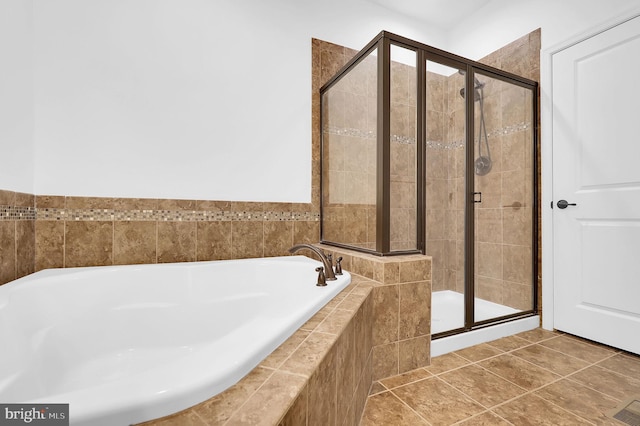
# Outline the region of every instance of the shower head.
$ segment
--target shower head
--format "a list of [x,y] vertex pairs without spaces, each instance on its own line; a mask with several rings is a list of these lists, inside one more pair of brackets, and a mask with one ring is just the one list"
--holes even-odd
[[[479,90],[483,88],[484,84],[480,84],[475,86],[474,100],[477,101],[481,99],[482,97],[482,92]],[[461,88],[459,92],[462,98],[465,98],[465,91],[466,93],[465,87]]]
[[[474,100],[480,100],[482,97],[482,92],[481,90],[485,85],[486,84],[478,80],[478,78],[474,76],[474,97],[475,95]],[[461,88],[459,92],[462,98],[465,98],[465,91],[466,93],[465,87]],[[464,76],[465,75],[465,71],[461,70],[457,70],[459,74]]]

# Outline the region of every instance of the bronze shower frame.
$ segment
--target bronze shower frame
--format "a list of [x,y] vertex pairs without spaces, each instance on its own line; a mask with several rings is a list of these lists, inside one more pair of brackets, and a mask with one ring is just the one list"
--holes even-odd
[[[466,110],[465,127],[465,214],[464,227],[465,233],[464,254],[465,310],[465,327],[436,334],[431,338],[439,338],[512,320],[538,314],[538,306],[538,200],[538,102],[539,90],[537,82],[386,31],[382,31],[320,88],[320,126],[321,144],[320,167],[323,171],[324,136],[322,130],[323,116],[323,94],[372,52],[377,49],[377,130],[376,221],[376,250],[370,250],[346,244],[324,240],[324,203],[323,178],[320,179],[320,227],[321,243],[381,256],[415,254],[425,254],[426,227],[425,218],[425,190],[426,100],[427,96],[425,78],[427,61],[440,64],[465,71],[465,88],[469,94],[473,92],[475,73],[479,70],[483,75],[528,89],[532,94],[532,186],[532,278],[532,309],[494,319],[476,322],[474,318],[475,283],[474,238],[475,233],[474,212],[474,132],[468,130],[475,128],[474,107],[474,96],[465,97]],[[417,85],[416,102],[416,170],[417,174],[416,245],[414,250],[391,251],[390,246],[390,94],[391,44],[416,52],[416,81]]]

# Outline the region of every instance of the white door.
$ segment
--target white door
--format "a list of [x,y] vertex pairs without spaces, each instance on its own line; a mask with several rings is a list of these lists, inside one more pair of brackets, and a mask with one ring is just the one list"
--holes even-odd
[[[640,16],[553,54],[553,233],[554,255],[554,328],[632,352],[640,354]],[[577,205],[560,209],[557,204],[561,199]]]

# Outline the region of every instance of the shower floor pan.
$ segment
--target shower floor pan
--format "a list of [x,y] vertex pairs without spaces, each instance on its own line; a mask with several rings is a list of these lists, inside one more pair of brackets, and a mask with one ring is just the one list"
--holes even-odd
[[[431,353],[432,357],[521,332],[539,327],[539,315],[529,317],[455,335],[433,340],[431,346]],[[431,335],[445,331],[464,327],[464,294],[449,290],[432,292],[432,312]],[[477,298],[475,298],[475,316],[477,322],[516,313],[522,311],[503,305]]]

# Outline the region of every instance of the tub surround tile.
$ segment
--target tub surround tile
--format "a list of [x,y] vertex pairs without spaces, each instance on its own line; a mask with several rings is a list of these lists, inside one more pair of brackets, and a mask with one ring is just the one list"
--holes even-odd
[[0,190],[0,285],[32,273],[35,269],[35,221],[36,217],[35,202],[35,196],[31,194],[4,190]]
[[35,205],[35,195],[26,193],[19,192],[15,192],[15,206],[18,207],[24,207],[33,208]]
[[113,264],[113,223],[105,221],[97,221],[93,222],[85,221],[68,221],[65,225],[65,267],[98,266],[105,266]]
[[16,193],[13,191],[4,190],[0,190],[0,205],[5,206],[14,206],[15,204],[16,197]]
[[399,361],[398,342],[393,342],[395,343],[383,344],[373,346],[372,356],[373,366],[373,379],[377,380],[399,374]]
[[336,335],[316,332],[312,332],[300,345],[286,361],[282,365],[280,369],[287,372],[301,375],[309,378],[315,369],[315,368],[330,350],[335,340]]
[[157,259],[155,234],[156,232],[156,222],[124,222],[118,221],[114,223],[114,264],[118,265],[125,264],[149,264],[156,263]]
[[243,222],[239,221],[232,223],[232,254],[233,258],[250,258],[261,257],[264,251],[263,222]]
[[228,421],[229,424],[260,426],[271,426],[277,424],[281,418],[284,411],[288,409],[291,403],[305,387],[306,380],[302,377],[285,373],[280,371],[275,371],[260,387],[242,407],[232,415]]
[[198,222],[196,230],[197,247],[196,250],[196,257],[198,261],[219,260],[233,259],[232,250],[232,222],[228,221],[220,221],[218,222]]
[[307,414],[309,405],[308,394],[308,384],[302,390],[292,405],[278,425],[279,426],[292,426],[307,425]]
[[398,373],[414,370],[414,369],[430,364],[430,349],[431,337],[428,335],[404,340],[400,340],[398,343]]
[[[186,411],[183,411],[173,415],[166,417],[161,420],[154,422],[154,426],[209,426],[209,424],[200,417],[198,415],[196,412],[190,410]],[[142,424],[148,424],[147,422]]]
[[399,339],[408,339],[428,335],[430,332],[430,323],[431,289],[428,281],[423,281],[399,285]]
[[264,222],[263,235],[264,247],[263,252],[263,256],[267,257],[274,256],[283,256],[287,255],[293,239],[293,222],[285,221],[276,222],[275,220],[270,222]]
[[314,402],[308,407],[307,420],[307,425],[315,425],[319,426],[336,424],[337,418],[337,391],[336,368],[336,348],[334,345],[327,353],[322,361],[309,378],[309,399]]
[[50,268],[60,268],[64,267],[64,251],[65,223],[60,221],[36,221],[35,224],[37,238],[35,244],[35,271]]
[[0,245],[0,283],[3,284],[16,279],[16,248],[15,221],[0,221],[0,241],[2,241],[2,245]]
[[35,271],[35,220],[29,220],[21,221],[15,221],[16,260],[16,279],[32,273]]
[[[274,372],[273,370],[259,367],[256,367],[236,384],[231,387],[224,392],[186,411],[193,411],[196,413],[209,424],[214,425],[220,425],[226,423],[231,416],[269,379]],[[152,421],[148,424],[155,424],[156,421]]]
[[[3,250],[13,251],[15,269],[5,272],[0,282],[7,282],[40,269],[80,266],[101,266],[113,264],[127,264],[228,259],[244,257],[287,256],[289,247],[297,243],[313,243],[319,240],[319,214],[313,203],[262,203],[207,200],[187,200],[37,195],[0,190],[0,221],[14,225],[13,238],[4,243]],[[92,236],[97,223],[113,227],[110,245],[105,232]],[[100,247],[92,247],[86,243],[96,239]],[[4,256],[5,263],[11,260]]]
[[338,335],[345,332],[346,328],[350,325],[355,312],[350,310],[334,309],[331,315],[327,316],[318,326],[316,329],[317,332]]
[[373,289],[374,316],[373,341],[373,345],[380,345],[398,341],[399,303],[399,293],[398,286],[378,286]]
[[337,418],[342,419],[346,418],[348,410],[351,405],[351,401],[357,386],[358,375],[363,369],[365,365],[360,365],[356,371],[356,362],[357,356],[355,347],[356,343],[355,334],[355,321],[352,321],[344,330],[338,338],[336,343],[335,364],[337,395]]
[[186,262],[191,262],[196,260],[196,224],[192,222],[157,222],[157,263]]
[[[334,307],[316,315],[322,318],[312,321],[318,325],[333,315],[350,315],[351,321],[335,334],[300,329],[243,379],[226,391],[190,409],[183,411],[182,416],[192,411],[208,425],[238,424],[257,425],[325,425],[332,424],[357,425],[364,407],[372,379],[371,356],[371,338],[361,337],[370,335],[372,308],[371,297],[366,297],[358,309],[343,310]],[[350,293],[357,290],[360,296],[373,289],[364,278],[353,274],[353,283],[338,296],[342,300],[346,300]],[[369,347],[355,349],[358,339]],[[147,424],[160,424],[168,419],[164,418]],[[360,351],[364,351],[367,361],[362,363]]]
[[115,198],[113,202],[113,209],[116,211],[126,211],[131,210],[136,211],[151,210],[157,210],[159,209],[158,205],[159,201],[158,199],[146,198]]
[[102,197],[85,197],[67,196],[65,199],[65,208],[73,210],[96,210],[103,209],[112,210],[114,206],[114,198]]
[[303,341],[309,336],[310,332],[302,329],[299,329],[281,345],[266,358],[262,362],[260,366],[274,369],[278,369],[290,355],[296,351]]
[[63,196],[41,195],[37,195],[35,199],[35,205],[37,209],[45,209],[49,208],[58,209],[65,209],[65,197]]

